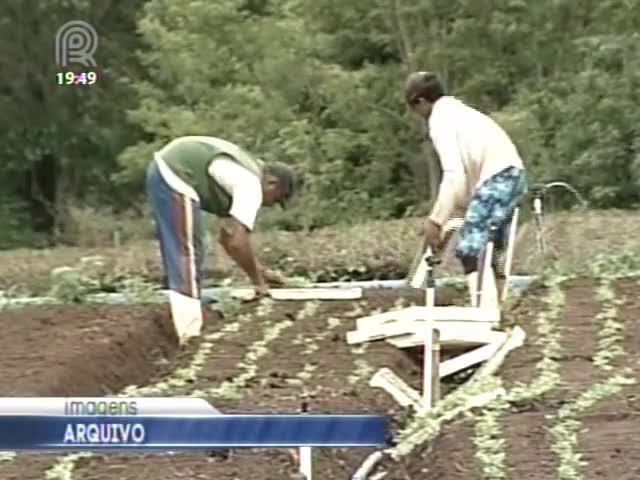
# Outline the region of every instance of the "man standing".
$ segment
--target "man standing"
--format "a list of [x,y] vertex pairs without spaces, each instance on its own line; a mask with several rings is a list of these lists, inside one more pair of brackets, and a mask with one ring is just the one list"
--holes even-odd
[[277,284],[284,281],[279,275],[261,266],[255,257],[251,236],[260,206],[284,205],[294,193],[294,174],[290,168],[279,163],[265,164],[236,145],[216,137],[188,136],[175,139],[157,152],[147,171],[146,188],[150,198],[159,239],[164,270],[167,277],[173,321],[181,344],[190,337],[200,336],[203,321],[200,297],[204,251],[201,209],[222,218],[219,241],[227,253],[246,273],[254,286],[257,298],[268,294],[268,283]]
[[[508,228],[515,208],[527,189],[525,169],[517,148],[502,128],[488,116],[468,106],[456,98],[447,95],[442,84],[434,74],[426,72],[417,72],[409,76],[406,85],[406,100],[412,111],[427,121],[429,134],[440,161],[442,177],[436,202],[423,226],[426,243],[436,251],[441,248],[442,227],[450,217],[455,208],[463,206],[467,209],[455,255],[461,262],[468,279],[472,305],[476,307],[477,291],[480,267],[479,260],[488,239],[491,226],[496,227],[494,272],[503,277],[499,271],[497,259],[504,250]],[[495,277],[490,275],[487,282],[482,287],[482,306],[498,307],[498,290]]]

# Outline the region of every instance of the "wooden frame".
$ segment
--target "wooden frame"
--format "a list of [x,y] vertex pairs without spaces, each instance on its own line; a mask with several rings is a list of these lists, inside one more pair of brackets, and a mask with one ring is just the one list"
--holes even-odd
[[[502,332],[493,330],[459,331],[453,331],[445,329],[440,329],[440,345],[444,348],[453,348],[470,347],[488,344],[500,339]],[[409,334],[385,339],[386,342],[400,349],[415,347],[422,344],[422,337],[418,334]]]
[[387,340],[394,344],[392,340],[402,337],[409,337],[416,340],[418,345],[421,341],[421,334],[427,324],[440,330],[440,343],[446,343],[457,342],[476,344],[488,343],[493,341],[492,332],[493,323],[488,322],[456,321],[424,321],[420,320],[410,321],[393,321],[369,328],[365,328],[347,332],[346,338],[348,344],[356,344],[370,341]]
[[432,408],[440,398],[440,354],[439,331],[431,325],[422,328],[420,334],[423,340],[424,348],[423,389],[422,396],[388,368],[382,368],[375,373],[369,382],[370,386],[384,389],[403,407],[412,406],[417,412]]
[[526,338],[526,334],[522,328],[517,326],[506,334],[505,339],[501,342],[499,347],[496,351],[479,370],[475,372],[473,376],[469,381],[473,382],[480,378],[491,375],[497,371],[505,360],[507,355],[513,350],[523,345]]
[[445,361],[440,364],[439,377],[443,378],[482,362],[486,361],[494,355],[499,349],[506,338],[508,334],[501,332],[494,332],[497,334],[494,341],[483,346],[466,353]]
[[415,306],[402,309],[364,317],[362,317],[356,320],[356,325],[358,329],[368,328],[389,322],[402,320],[417,321],[454,321],[499,323],[501,316],[499,308],[485,308],[450,306]]

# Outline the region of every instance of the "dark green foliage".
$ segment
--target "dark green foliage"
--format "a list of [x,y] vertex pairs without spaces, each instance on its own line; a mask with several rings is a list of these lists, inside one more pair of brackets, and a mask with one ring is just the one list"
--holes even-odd
[[[628,208],[640,204],[640,10],[636,1],[620,0],[551,1],[527,2],[520,0],[352,0],[218,0],[214,2],[186,0],[39,1],[7,0],[0,8],[0,24],[3,38],[0,76],[0,133],[4,173],[0,191],[5,198],[33,203],[34,191],[25,188],[25,180],[47,154],[56,158],[56,194],[49,203],[57,228],[64,228],[65,206],[90,204],[121,208],[144,201],[143,172],[156,147],[174,136],[192,134],[217,135],[240,144],[264,158],[286,161],[305,173],[306,191],[286,218],[278,212],[269,213],[263,224],[291,229],[310,228],[341,222],[397,217],[427,209],[433,193],[423,124],[410,117],[403,102],[404,79],[409,70],[428,69],[442,76],[450,92],[494,116],[515,137],[534,181],[565,180],[573,184],[594,206]],[[101,40],[97,55],[106,80],[91,89],[54,87],[53,37],[58,26],[75,17],[96,24]],[[43,219],[31,218],[33,228]]]

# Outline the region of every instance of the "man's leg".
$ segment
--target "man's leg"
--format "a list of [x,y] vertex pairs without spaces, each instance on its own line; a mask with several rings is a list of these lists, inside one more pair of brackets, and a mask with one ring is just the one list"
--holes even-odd
[[160,249],[162,266],[163,268],[162,289],[169,289],[168,271],[168,267],[166,263],[166,248],[164,244],[159,225],[158,216],[152,204],[152,214],[153,218],[155,235],[158,240]]
[[506,278],[504,267],[505,267],[505,257],[510,227],[514,212],[512,211],[505,220],[502,225],[498,226],[494,242],[494,252],[492,264],[493,270],[495,274],[498,295],[501,296],[504,286]]
[[196,280],[198,287],[198,296],[202,301],[202,287],[204,262],[206,254],[206,248],[205,241],[203,216],[198,211],[198,214],[194,215],[194,229],[193,242],[195,250],[196,270]]
[[[473,299],[472,306],[498,306],[498,289],[495,274],[500,273],[496,260],[501,255],[506,243],[506,236],[515,207],[526,189],[526,182],[523,171],[513,168],[509,168],[495,175],[483,183],[474,194],[468,208],[459,244],[456,250],[456,255],[461,261],[469,282],[470,293]],[[498,229],[494,246],[493,271],[483,278],[482,305],[476,305],[478,276],[484,265],[478,265],[478,259],[485,247],[488,239],[488,232],[491,225],[495,225]]]
[[469,205],[464,225],[460,233],[460,239],[456,249],[456,255],[460,260],[467,279],[471,305],[475,307],[496,306],[498,297],[495,277],[491,275],[482,276],[482,294],[480,298],[480,304],[478,304],[478,288],[480,277],[484,269],[484,261],[481,265],[482,254],[487,244],[489,231],[487,220],[489,216],[487,205],[479,198],[474,197]]
[[172,315],[177,334],[181,343],[191,337],[199,335],[202,327],[202,312],[198,279],[195,240],[200,233],[193,227],[200,222],[199,204],[187,196],[175,191],[167,184],[154,163],[149,168],[147,175],[147,189],[153,209],[158,232],[165,271],[167,276]]
[[[495,209],[497,214],[494,221],[498,222],[502,221],[502,225],[499,229],[501,256],[499,263],[494,267],[498,278],[498,288],[501,299],[504,294],[507,278],[506,264],[507,260],[506,256],[509,250],[515,247],[510,244],[510,237],[513,229],[517,229],[517,221],[516,210],[523,196],[527,191],[527,184],[526,171],[512,168],[502,173],[500,181],[502,187],[499,191],[498,196],[498,202],[499,208]],[[503,211],[508,212],[503,221],[499,214]],[[515,243],[515,236],[513,240]]]

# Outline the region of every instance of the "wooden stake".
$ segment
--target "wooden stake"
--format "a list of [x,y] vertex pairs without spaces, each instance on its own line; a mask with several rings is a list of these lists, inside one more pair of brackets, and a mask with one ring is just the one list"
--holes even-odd
[[[312,480],[312,447],[304,446],[299,448],[299,472],[304,475],[306,480]],[[301,409],[301,413],[305,414],[309,411],[307,402],[306,401],[302,403]]]
[[434,264],[433,260],[433,253],[431,248],[429,247],[427,251],[427,255],[425,259],[425,262],[427,266],[426,275],[426,289],[425,304],[427,307],[431,307],[435,306],[435,281],[433,269]]
[[513,255],[514,254],[516,235],[518,218],[519,212],[519,208],[516,207],[514,211],[512,219],[509,233],[509,237],[506,255],[505,264],[505,282],[503,288],[501,301],[505,301],[508,296],[509,286],[509,280],[511,272]]
[[540,192],[536,194],[533,200],[533,205],[534,217],[536,225],[536,236],[538,251],[540,254],[544,254],[546,250],[543,227],[543,208],[541,194]]
[[426,410],[432,408],[439,399],[440,395],[440,377],[439,373],[440,353],[439,330],[428,326],[425,330],[424,357],[423,384],[423,405]]
[[500,322],[500,310],[497,308],[484,308],[457,306],[440,306],[436,307],[414,306],[398,310],[362,317],[356,319],[356,325],[357,329],[374,328],[389,323],[400,321],[457,321],[480,322]]
[[[424,358],[424,375],[423,384],[424,406],[425,409],[433,408],[435,402],[439,400],[439,392],[440,380],[439,373],[440,333],[430,321],[425,331]],[[431,256],[426,259],[428,266],[427,274],[426,297],[426,307],[435,307],[435,279],[433,273],[433,262]]]
[[[493,257],[494,243],[496,231],[496,227],[492,225],[489,229],[489,237],[483,253],[481,256],[481,260],[478,264],[479,269],[478,274],[477,295],[476,306],[479,307],[485,306],[483,304],[484,291],[489,275],[494,275],[492,264]],[[495,275],[494,280],[491,285],[495,285]]]
[[431,374],[432,404],[433,407],[436,402],[440,400],[440,351],[441,353],[440,344],[440,333],[438,329],[433,329],[431,352],[431,365],[432,369]]
[[435,288],[431,287],[427,287],[425,297],[425,305],[433,307],[435,304]]
[[305,476],[306,480],[312,480],[312,447],[300,447],[299,452],[299,471]]

